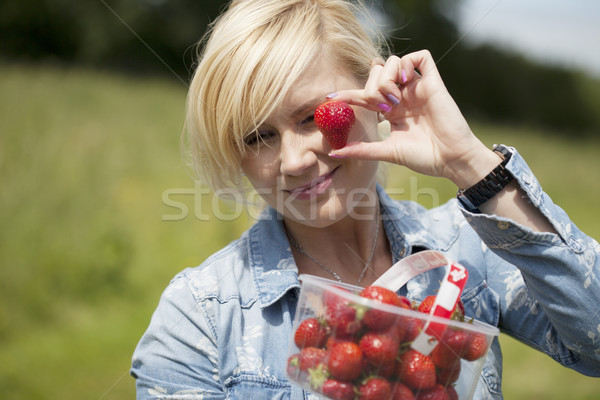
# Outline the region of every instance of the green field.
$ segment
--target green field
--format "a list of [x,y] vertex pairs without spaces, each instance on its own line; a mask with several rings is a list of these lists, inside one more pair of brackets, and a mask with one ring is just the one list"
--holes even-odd
[[[177,80],[144,79],[71,69],[0,65],[0,302],[0,386],[3,399],[134,399],[134,380],[128,375],[131,353],[147,325],[163,288],[174,274],[185,267],[199,264],[204,258],[240,234],[253,219],[245,212],[219,203],[191,180],[182,164],[179,150],[186,88]],[[569,137],[527,128],[473,124],[473,128],[487,144],[504,143],[518,147],[554,201],[566,209],[581,228],[596,238],[600,237],[600,184],[600,139],[574,140]],[[600,399],[600,380],[581,376],[503,336],[505,359],[504,393],[507,399]],[[452,185],[394,168],[390,178],[390,188],[413,188],[413,192],[394,197],[416,199],[429,207],[455,194]],[[599,85],[586,83],[591,97],[599,98]]]

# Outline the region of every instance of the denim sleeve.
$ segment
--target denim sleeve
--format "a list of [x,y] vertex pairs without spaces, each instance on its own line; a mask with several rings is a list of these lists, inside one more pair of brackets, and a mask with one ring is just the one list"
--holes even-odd
[[173,280],[164,292],[147,330],[141,339],[133,355],[131,374],[136,380],[137,399],[182,399],[186,398],[225,399],[218,377],[218,354],[216,344],[216,332],[211,328],[210,319],[206,311],[210,304],[198,303],[188,288],[184,277],[180,275]]
[[500,328],[506,333],[547,354],[563,365],[590,376],[600,376],[600,264],[600,247],[597,241],[581,232],[570,220],[566,213],[548,197],[521,156],[511,147],[512,156],[507,167],[531,201],[550,221],[558,234],[537,233],[508,219],[492,215],[473,214],[463,209],[463,214],[488,248],[495,254],[488,257],[488,282],[499,295],[501,300],[501,313]]

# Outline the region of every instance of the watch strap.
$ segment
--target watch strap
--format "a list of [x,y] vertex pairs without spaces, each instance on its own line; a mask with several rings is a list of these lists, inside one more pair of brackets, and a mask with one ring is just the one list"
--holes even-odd
[[511,154],[507,149],[495,145],[493,151],[497,152],[504,159],[491,172],[480,181],[474,185],[466,189],[458,191],[457,196],[459,200],[468,211],[474,212],[478,213],[481,205],[492,198],[501,191],[514,179],[511,173],[505,168],[510,158]]

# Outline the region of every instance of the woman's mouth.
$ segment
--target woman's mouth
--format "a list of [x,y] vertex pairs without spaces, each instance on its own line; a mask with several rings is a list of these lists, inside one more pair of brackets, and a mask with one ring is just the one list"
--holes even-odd
[[339,167],[337,167],[330,172],[320,176],[316,178],[307,184],[294,188],[289,191],[291,195],[295,198],[302,200],[313,198],[322,194],[328,189],[332,181],[332,177]]

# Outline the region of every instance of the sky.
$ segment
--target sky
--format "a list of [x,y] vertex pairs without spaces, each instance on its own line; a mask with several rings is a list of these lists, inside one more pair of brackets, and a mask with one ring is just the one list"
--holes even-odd
[[482,43],[492,43],[516,50],[535,60],[582,70],[600,78],[600,0],[462,0],[458,23],[464,42],[473,44]]

